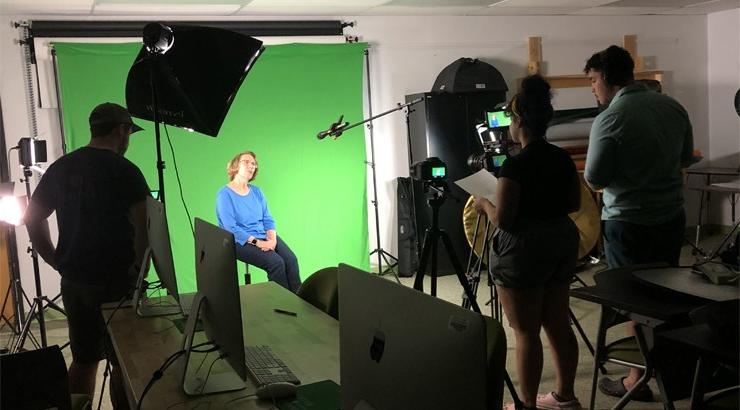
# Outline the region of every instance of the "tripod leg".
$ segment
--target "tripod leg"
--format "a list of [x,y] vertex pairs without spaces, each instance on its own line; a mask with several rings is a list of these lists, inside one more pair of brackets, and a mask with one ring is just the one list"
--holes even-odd
[[427,264],[429,256],[429,250],[430,246],[431,236],[428,230],[425,235],[421,254],[421,258],[414,284],[414,289],[423,292],[423,282]]
[[462,272],[462,268],[460,264],[452,250],[452,244],[448,234],[441,230],[438,235],[442,238],[443,244],[452,263],[459,280],[469,300],[474,311],[481,314],[481,312],[476,299],[467,281],[465,276]]
[[39,299],[34,299],[33,305],[32,305],[30,310],[31,314],[28,316],[26,321],[23,325],[21,332],[15,345],[12,349],[10,353],[15,353],[19,352],[25,342],[26,338],[30,332],[30,326],[36,315],[37,309],[36,309],[40,302]]
[[63,309],[54,302],[55,298],[54,300],[50,300],[49,298],[45,296],[41,298],[46,302],[46,304],[45,308],[49,308],[54,310],[62,314],[66,317],[67,315],[64,309]]

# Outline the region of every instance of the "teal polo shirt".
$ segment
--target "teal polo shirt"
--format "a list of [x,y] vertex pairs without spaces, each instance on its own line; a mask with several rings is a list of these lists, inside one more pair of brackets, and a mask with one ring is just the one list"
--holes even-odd
[[603,188],[603,200],[602,219],[624,221],[644,225],[657,225],[677,217],[683,209],[683,186],[682,169],[691,163],[693,144],[692,127],[686,110],[676,101],[670,97],[650,90],[641,85],[629,85],[619,90],[606,109],[595,118],[590,134],[584,178],[592,188]]

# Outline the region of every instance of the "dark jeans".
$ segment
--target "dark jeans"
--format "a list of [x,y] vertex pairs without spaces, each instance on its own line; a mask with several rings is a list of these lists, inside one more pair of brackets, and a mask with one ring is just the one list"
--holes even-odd
[[269,280],[275,282],[294,293],[297,291],[301,284],[299,273],[298,261],[295,255],[285,242],[278,235],[277,240],[277,244],[274,251],[263,251],[256,246],[246,243],[243,245],[236,244],[236,258],[266,271]]
[[641,225],[628,222],[610,220],[604,221],[604,227],[603,232],[605,253],[609,269],[614,268],[639,264],[664,262],[674,266],[678,266],[684,238],[685,224],[685,215],[683,210],[680,215],[667,222],[653,226]]

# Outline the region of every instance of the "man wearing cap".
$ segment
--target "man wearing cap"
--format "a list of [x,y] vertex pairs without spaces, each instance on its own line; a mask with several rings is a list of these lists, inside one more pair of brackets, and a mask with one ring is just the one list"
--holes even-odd
[[[107,356],[113,366],[110,389],[111,399],[114,408],[128,408],[119,368],[112,352],[100,307],[101,303],[121,301],[132,292],[147,244],[145,227],[146,219],[146,199],[150,191],[139,168],[124,157],[131,133],[141,131],[125,108],[113,103],[104,103],[94,108],[89,118],[91,138],[87,145],[61,157],[50,166],[35,190],[24,217],[30,237],[38,254],[61,275],[61,292],[68,319],[72,362],[69,368],[70,392],[94,396],[98,362]],[[56,248],[51,239],[47,219],[52,212],[56,212],[59,235]]]

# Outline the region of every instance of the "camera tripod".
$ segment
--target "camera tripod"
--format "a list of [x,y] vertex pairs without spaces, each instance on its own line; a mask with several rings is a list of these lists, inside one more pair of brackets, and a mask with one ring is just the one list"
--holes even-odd
[[[42,348],[47,346],[46,328],[44,317],[44,309],[50,308],[59,312],[66,316],[66,312],[54,302],[61,296],[59,295],[52,299],[50,299],[42,293],[38,255],[31,241],[27,251],[32,259],[36,295],[33,303],[29,311],[29,314],[24,323],[15,345],[13,346],[12,353],[20,351],[23,347],[26,338],[30,333],[30,326],[34,319],[38,321]],[[30,201],[31,196],[30,183],[30,179],[32,172],[29,166],[23,166],[24,181],[26,189],[27,197]]]
[[423,282],[430,256],[431,256],[431,295],[436,297],[437,283],[437,249],[440,238],[453,267],[466,296],[470,301],[470,305],[476,313],[481,313],[481,311],[466,277],[463,272],[460,264],[452,250],[452,244],[448,234],[443,230],[439,229],[439,209],[446,199],[446,184],[443,182],[437,182],[435,187],[432,183],[424,182],[428,205],[432,207],[432,225],[426,229],[422,250],[419,268],[414,283],[414,288],[419,291],[423,292]]

